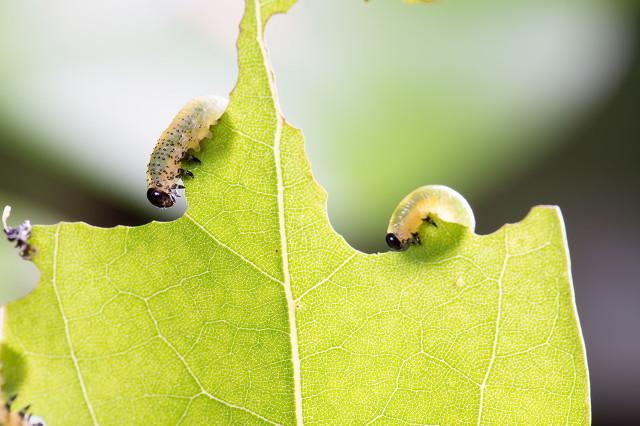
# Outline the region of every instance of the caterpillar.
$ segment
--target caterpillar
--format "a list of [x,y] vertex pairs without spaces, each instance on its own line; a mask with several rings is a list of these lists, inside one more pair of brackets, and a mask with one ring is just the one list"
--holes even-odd
[[3,405],[0,414],[0,426],[46,426],[44,420],[37,416],[31,415],[28,411],[30,406],[28,405],[16,412],[11,410],[12,403],[13,403],[17,396],[15,395],[6,400],[6,401]]
[[155,207],[168,208],[175,204],[178,189],[184,188],[178,182],[183,175],[194,177],[191,172],[182,168],[182,161],[187,160],[199,161],[190,154],[194,151],[199,151],[202,140],[211,136],[210,127],[215,125],[226,109],[228,103],[225,99],[211,95],[193,98],[177,114],[171,123],[161,135],[151,155],[147,170],[147,198]]
[[475,225],[475,219],[469,203],[457,191],[442,185],[427,185],[414,190],[401,201],[394,211],[390,219],[386,236],[386,243],[392,250],[399,251],[405,250],[412,244],[420,244],[419,229],[425,222],[437,227],[436,218],[448,222],[457,223],[467,227],[473,232]]
[[32,230],[32,226],[29,220],[24,221],[23,223],[14,228],[8,225],[8,220],[11,213],[11,206],[6,205],[4,208],[2,216],[2,222],[3,230],[9,242],[16,242],[16,247],[19,251],[19,255],[26,260],[32,260],[33,255],[37,253],[36,249],[27,242],[31,236]]

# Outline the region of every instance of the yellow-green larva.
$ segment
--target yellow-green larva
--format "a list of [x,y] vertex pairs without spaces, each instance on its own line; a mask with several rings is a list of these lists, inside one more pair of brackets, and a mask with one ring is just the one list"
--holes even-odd
[[225,99],[211,95],[193,98],[177,114],[169,126],[161,135],[151,155],[147,171],[147,198],[153,205],[163,208],[171,207],[175,202],[175,198],[178,189],[183,188],[177,183],[183,174],[191,175],[189,171],[182,170],[182,161],[189,157],[191,151],[199,151],[201,141],[211,135],[210,127],[218,121],[226,109],[228,103]]
[[475,227],[475,219],[469,203],[456,191],[448,187],[440,185],[428,185],[416,189],[404,198],[396,208],[391,217],[387,231],[386,242],[391,249],[399,251],[405,250],[412,244],[420,244],[418,231],[422,224],[428,222],[437,227],[436,218],[449,222],[461,224],[473,231]]

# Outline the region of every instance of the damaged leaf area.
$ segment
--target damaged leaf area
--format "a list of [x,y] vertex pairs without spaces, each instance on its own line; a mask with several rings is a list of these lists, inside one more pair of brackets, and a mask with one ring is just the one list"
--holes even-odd
[[478,236],[458,225],[443,223],[423,227],[422,244],[401,253],[363,254],[353,249],[331,228],[326,211],[326,194],[314,180],[304,150],[302,133],[284,121],[262,34],[270,16],[287,11],[294,1],[247,0],[238,42],[239,78],[226,112],[199,154],[202,164],[193,170],[197,179],[186,181],[189,209],[178,221],[102,230],[80,222],[34,227],[30,243],[39,250],[33,260],[42,275],[34,293],[4,308],[2,359],[6,391],[19,394],[18,403],[29,402],[48,425],[97,424],[368,424],[552,423],[583,424],[590,421],[588,379],[583,343],[576,314],[563,221],[557,207],[535,207],[521,223],[506,226],[489,236]]

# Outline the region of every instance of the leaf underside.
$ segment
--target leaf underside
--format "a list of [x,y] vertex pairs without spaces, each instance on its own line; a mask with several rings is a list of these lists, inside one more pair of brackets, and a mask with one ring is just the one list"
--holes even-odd
[[280,112],[273,77],[263,40],[263,29],[271,15],[287,11],[294,1],[248,0],[238,42],[239,78],[227,111],[202,150],[195,180],[187,182],[188,213],[175,222],[103,229],[77,222],[35,227],[32,242],[40,252],[34,259],[42,278],[34,293],[6,307],[2,356],[6,391],[19,393],[19,404],[27,403],[51,425],[147,423],[168,424],[335,424],[588,423],[590,418],[588,382],[584,349],[574,305],[567,247],[561,215],[556,207],[535,207],[523,221],[486,236],[465,233],[442,250],[427,245],[403,253],[365,254],[355,251],[331,228],[326,213],[326,195],[311,175],[300,131],[287,124]]

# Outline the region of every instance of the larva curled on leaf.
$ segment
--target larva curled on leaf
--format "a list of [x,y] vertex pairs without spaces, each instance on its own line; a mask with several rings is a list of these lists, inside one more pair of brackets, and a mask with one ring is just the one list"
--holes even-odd
[[473,231],[475,227],[475,220],[472,209],[464,197],[454,190],[446,186],[440,185],[427,185],[414,190],[401,201],[394,211],[390,219],[386,236],[386,243],[392,250],[401,251],[405,250],[412,244],[420,244],[419,229],[425,222],[437,227],[437,219],[462,225]]
[[183,187],[177,183],[183,175],[192,175],[189,171],[184,170],[182,166],[183,161],[189,158],[193,151],[199,151],[201,141],[211,136],[210,127],[216,124],[226,109],[228,101],[217,96],[208,95],[194,98],[185,105],[177,114],[169,126],[161,135],[151,155],[147,171],[147,198],[155,207],[166,208],[171,207],[175,202],[177,190]]

